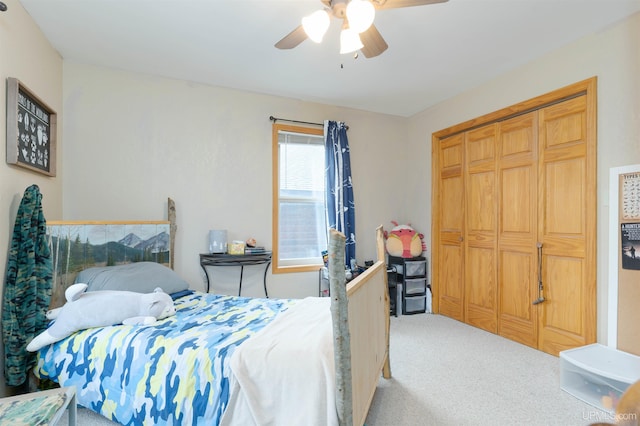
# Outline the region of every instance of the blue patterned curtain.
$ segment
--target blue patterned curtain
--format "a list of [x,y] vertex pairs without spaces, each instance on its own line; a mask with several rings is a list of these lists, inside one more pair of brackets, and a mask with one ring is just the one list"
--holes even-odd
[[345,266],[351,268],[351,261],[356,259],[355,208],[353,194],[350,161],[350,153],[347,136],[347,125],[343,122],[325,121],[324,126],[326,165],[325,176],[325,199],[327,215],[327,229],[333,228],[341,232],[346,236],[345,259]]

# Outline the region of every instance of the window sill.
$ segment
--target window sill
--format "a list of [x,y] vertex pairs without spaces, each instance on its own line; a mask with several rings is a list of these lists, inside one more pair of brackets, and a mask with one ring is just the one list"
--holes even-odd
[[316,272],[324,266],[321,264],[305,265],[277,266],[274,261],[272,264],[272,273],[275,274],[293,273],[304,272]]

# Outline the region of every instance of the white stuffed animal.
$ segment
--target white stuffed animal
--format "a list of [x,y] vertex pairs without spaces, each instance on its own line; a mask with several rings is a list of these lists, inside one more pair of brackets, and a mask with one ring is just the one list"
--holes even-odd
[[66,302],[64,306],[48,311],[46,317],[55,321],[51,326],[33,339],[27,346],[27,351],[34,352],[45,346],[59,341],[75,332],[83,329],[120,324],[130,325],[137,324],[152,324],[158,319],[166,318],[175,314],[175,308],[171,297],[158,288],[152,293],[145,294],[127,291],[102,291],[86,292],[87,284],[78,283],[70,286],[65,292]]

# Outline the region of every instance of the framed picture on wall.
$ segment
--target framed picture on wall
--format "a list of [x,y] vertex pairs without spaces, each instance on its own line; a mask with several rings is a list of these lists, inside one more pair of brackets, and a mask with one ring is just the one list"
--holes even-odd
[[50,176],[56,176],[56,151],[57,113],[25,86],[17,78],[7,78],[7,138],[6,142],[7,152],[7,163],[16,165]]

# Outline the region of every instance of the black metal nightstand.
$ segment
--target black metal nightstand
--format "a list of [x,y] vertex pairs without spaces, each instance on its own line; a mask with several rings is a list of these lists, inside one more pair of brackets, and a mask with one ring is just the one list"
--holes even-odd
[[239,284],[238,296],[241,296],[242,281],[244,266],[257,265],[263,264],[265,267],[263,282],[265,295],[268,299],[268,294],[266,280],[268,270],[271,263],[272,254],[269,250],[262,253],[240,254],[238,255],[222,253],[210,253],[200,254],[200,264],[205,273],[207,284],[206,292],[209,293],[210,287],[210,279],[207,271],[206,266],[238,266],[241,268]]

